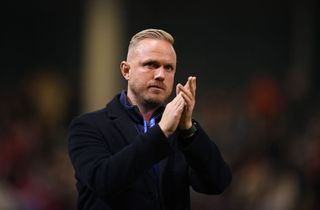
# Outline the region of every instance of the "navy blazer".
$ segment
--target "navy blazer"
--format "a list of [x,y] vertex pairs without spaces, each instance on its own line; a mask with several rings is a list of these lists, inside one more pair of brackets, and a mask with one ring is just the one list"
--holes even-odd
[[[199,125],[198,130],[189,144],[185,145],[177,130],[168,140],[157,124],[144,134],[139,133],[134,123],[119,100],[119,94],[103,109],[95,112],[84,114],[74,119],[70,125],[69,130],[68,152],[75,171],[76,184],[78,192],[78,201],[77,205],[79,210],[155,210],[159,209],[168,210],[190,210],[190,185],[195,191],[210,194],[221,194],[231,181],[231,173],[230,169],[223,159],[217,146],[207,135]],[[155,163],[159,163],[159,178],[157,182],[151,169]]]

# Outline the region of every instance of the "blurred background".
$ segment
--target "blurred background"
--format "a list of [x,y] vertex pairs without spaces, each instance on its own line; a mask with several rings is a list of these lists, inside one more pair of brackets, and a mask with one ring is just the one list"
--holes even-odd
[[316,210],[320,209],[320,36],[319,0],[262,0],[190,1],[104,0],[40,0],[26,1],[4,1],[1,6],[0,119],[0,210],[75,210],[76,193],[73,172],[67,154],[67,128],[72,118],[82,113],[103,107],[120,90],[126,88],[126,84],[119,71],[119,63],[126,58],[127,43],[134,33],[146,28],[162,28],[174,35],[178,61],[176,82],[185,82],[189,75],[197,75],[197,101],[195,116],[221,149],[227,162],[232,166],[234,180],[231,185],[221,196],[202,195],[192,191],[192,210]]

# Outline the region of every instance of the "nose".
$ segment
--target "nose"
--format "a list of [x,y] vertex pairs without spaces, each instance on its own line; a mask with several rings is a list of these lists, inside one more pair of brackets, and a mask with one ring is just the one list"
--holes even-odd
[[154,74],[155,80],[163,81],[165,78],[165,69],[162,67],[160,67],[156,69],[155,72],[155,76]]

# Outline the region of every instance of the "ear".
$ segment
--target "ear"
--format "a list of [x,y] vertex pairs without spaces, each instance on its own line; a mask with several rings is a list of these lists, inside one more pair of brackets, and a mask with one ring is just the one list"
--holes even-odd
[[127,61],[122,61],[120,64],[121,74],[122,72],[123,77],[127,80],[129,80],[130,66]]

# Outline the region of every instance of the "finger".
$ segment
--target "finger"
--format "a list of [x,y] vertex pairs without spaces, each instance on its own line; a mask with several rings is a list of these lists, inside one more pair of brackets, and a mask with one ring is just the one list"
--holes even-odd
[[195,96],[196,92],[196,77],[192,77],[190,83],[190,90],[193,96]]
[[196,83],[195,85],[196,77],[192,76],[190,76],[189,75],[188,80],[185,86],[185,87],[189,89],[193,96],[195,95],[195,91]]
[[189,99],[190,100],[194,99],[193,98],[192,92],[189,90],[190,89],[185,87],[181,85],[177,88],[179,88],[181,93],[182,91]]
[[179,82],[176,86],[176,95],[178,95],[180,91],[179,86],[182,86]]
[[194,98],[191,93],[191,92],[184,89],[181,89],[181,92],[183,97],[188,105],[192,105],[191,104],[194,99]]
[[174,106],[174,110],[180,114],[181,114],[183,110],[185,105],[185,101],[183,97],[181,92],[177,95],[176,100]]
[[190,79],[189,78],[191,77],[189,77],[185,85],[183,86],[186,88],[190,87],[189,86],[189,83]]
[[183,92],[180,92],[179,95],[179,103],[182,104],[183,107],[185,105],[185,101],[183,97]]
[[173,99],[172,104],[175,108],[179,107],[180,105],[184,103],[184,100],[182,96],[182,92],[181,92]]
[[189,107],[192,105],[192,99],[190,99],[187,95],[183,93],[182,96],[185,102],[185,104],[188,108]]

